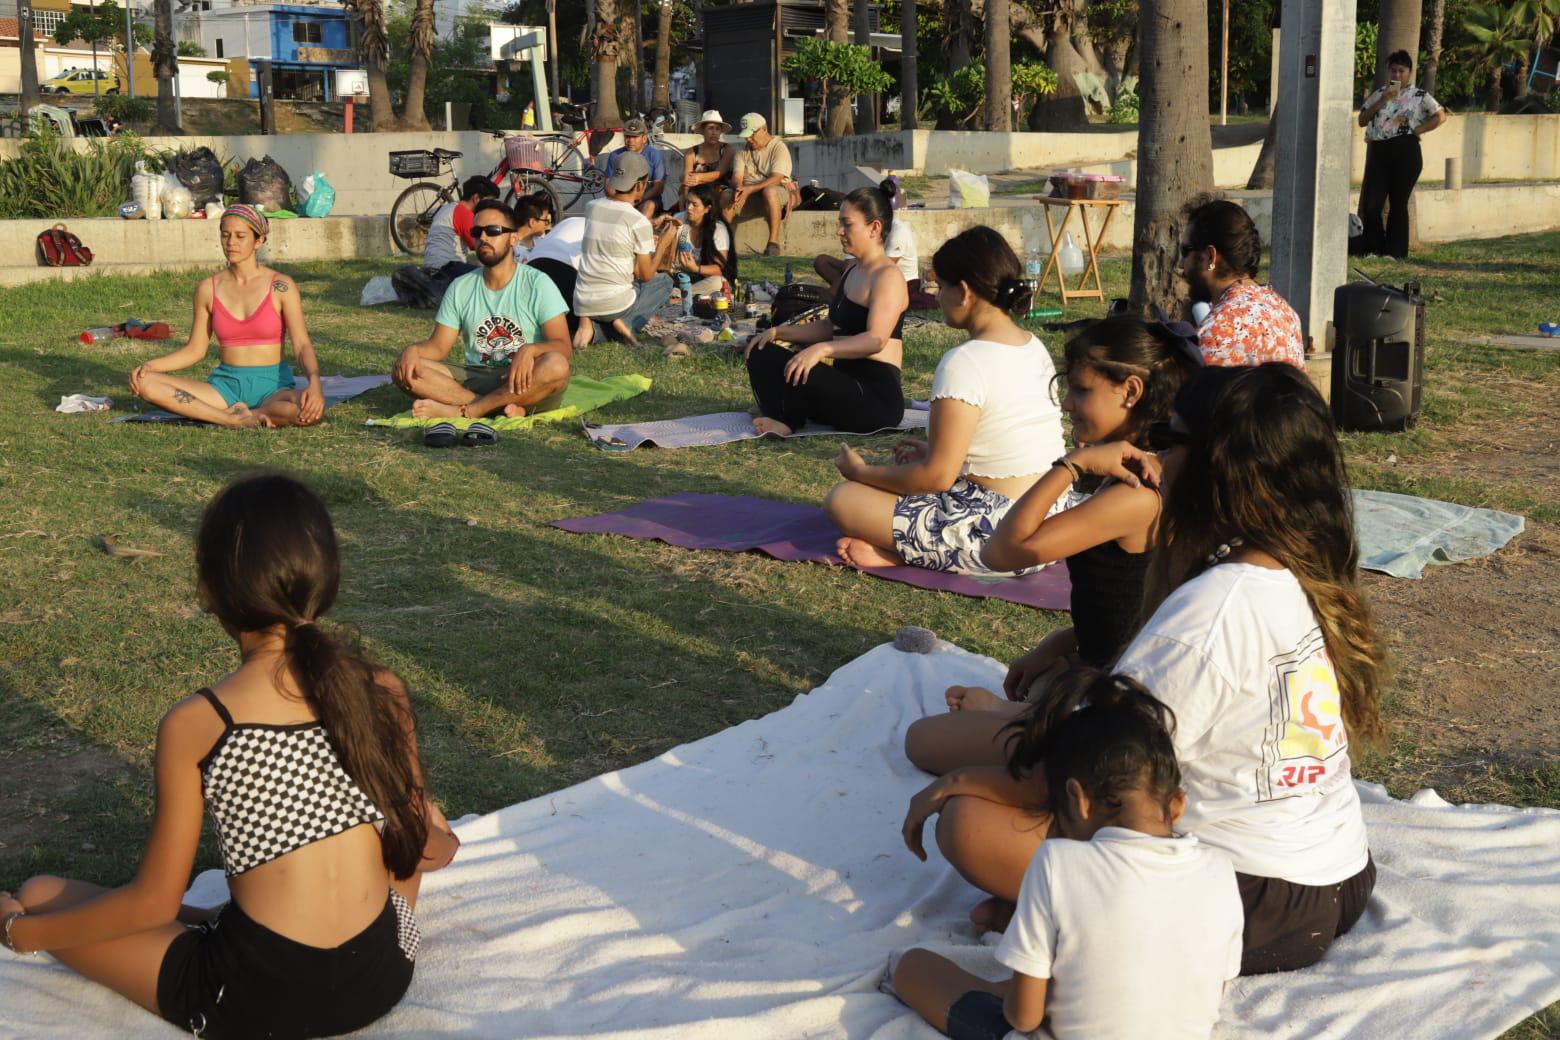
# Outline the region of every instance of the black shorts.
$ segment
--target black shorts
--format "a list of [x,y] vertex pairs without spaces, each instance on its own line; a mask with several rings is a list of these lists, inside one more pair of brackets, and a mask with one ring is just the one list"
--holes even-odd
[[983,990],[971,990],[959,998],[949,1010],[947,1021],[947,1035],[953,1040],[1003,1040],[1012,1029],[1005,1017],[1002,998]]
[[1334,885],[1312,886],[1237,873],[1236,878],[1245,913],[1241,976],[1301,969],[1318,962],[1336,937],[1346,934],[1361,917],[1377,878],[1373,860],[1368,857],[1366,866],[1354,876]]
[[156,994],[160,1015],[175,1026],[206,1038],[319,1037],[351,1032],[377,1020],[395,1006],[410,985],[419,933],[410,906],[392,891],[381,914],[363,932],[332,949],[312,947],[281,936],[248,917],[235,901],[228,904],[214,923],[190,928],[169,946],[159,972]]
[[577,279],[577,271],[566,262],[547,257],[529,261],[527,265],[547,276],[558,290],[567,306],[565,317],[571,338],[579,327],[580,319],[575,312],[573,301],[575,287]]

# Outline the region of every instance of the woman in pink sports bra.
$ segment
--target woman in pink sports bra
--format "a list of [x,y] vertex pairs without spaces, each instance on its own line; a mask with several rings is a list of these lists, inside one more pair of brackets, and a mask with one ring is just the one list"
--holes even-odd
[[[202,281],[196,289],[191,334],[184,347],[141,364],[132,371],[129,382],[132,392],[149,403],[186,418],[231,427],[313,425],[323,416],[324,402],[315,354],[307,332],[297,286],[292,278],[259,265],[256,253],[268,234],[268,219],[250,206],[234,205],[225,210],[219,224],[228,269]],[[219,344],[221,363],[205,381],[168,374],[204,362],[213,336]],[[307,380],[307,388],[296,389],[294,371],[283,361],[283,336],[291,339],[294,355]]]

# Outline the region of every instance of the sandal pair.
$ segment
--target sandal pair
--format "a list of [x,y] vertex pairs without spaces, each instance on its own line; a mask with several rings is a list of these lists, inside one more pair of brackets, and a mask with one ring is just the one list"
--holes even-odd
[[446,421],[434,424],[425,431],[423,442],[426,447],[435,448],[452,448],[458,443],[471,447],[495,446],[498,442],[498,435],[493,427],[483,422],[473,422],[463,433],[452,423]]

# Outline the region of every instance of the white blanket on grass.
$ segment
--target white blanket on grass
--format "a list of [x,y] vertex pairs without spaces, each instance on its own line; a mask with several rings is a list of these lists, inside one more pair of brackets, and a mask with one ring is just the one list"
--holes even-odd
[[[1000,665],[953,648],[922,657],[882,646],[840,669],[824,685],[785,709],[620,771],[461,824],[462,852],[453,866],[428,878],[418,909],[424,935],[415,982],[401,1006],[362,1036],[576,1037],[931,1040],[935,1034],[878,986],[889,953],[917,943],[955,952],[973,970],[1000,977],[989,947],[978,945],[964,915],[978,896],[936,856],[921,865],[900,844],[898,831],[906,801],[925,781],[899,754],[904,728],[917,717],[940,708],[946,685],[1000,682]],[[1364,920],[1312,970],[1234,982],[1227,992],[1220,1040],[1335,1037],[1452,1040],[1492,1037],[1560,996],[1560,812],[1446,805],[1428,791],[1406,803],[1360,785],[1380,880]],[[172,1029],[55,966],[0,954],[0,1035],[173,1036]]]

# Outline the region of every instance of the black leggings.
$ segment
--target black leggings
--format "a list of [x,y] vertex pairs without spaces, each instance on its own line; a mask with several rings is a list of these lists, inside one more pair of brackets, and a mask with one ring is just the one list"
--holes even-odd
[[832,426],[846,432],[867,433],[900,425],[905,408],[899,367],[871,359],[839,359],[832,365],[820,363],[812,368],[805,383],[795,387],[787,382],[783,371],[795,353],[772,342],[750,353],[747,364],[750,382],[762,415],[778,420],[796,432],[810,422]]
[[527,262],[532,268],[545,275],[551,280],[562,296],[567,308],[565,316],[571,338],[579,327],[580,319],[575,312],[573,298],[577,277],[576,270],[563,261],[546,257]]
[[[1382,141],[1367,143],[1366,165],[1361,190],[1361,218],[1363,225],[1363,252],[1402,258],[1407,256],[1410,231],[1408,205],[1410,196],[1424,166],[1419,137],[1409,134]],[[1383,230],[1382,209],[1389,204],[1390,210]]]

